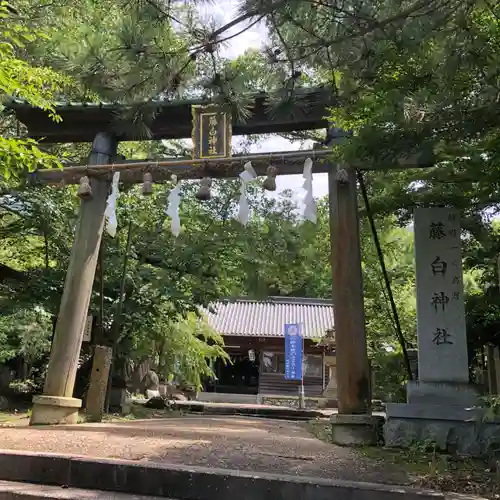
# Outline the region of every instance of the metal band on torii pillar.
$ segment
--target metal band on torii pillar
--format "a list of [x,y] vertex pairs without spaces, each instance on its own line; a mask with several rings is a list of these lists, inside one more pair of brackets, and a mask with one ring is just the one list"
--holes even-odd
[[[66,424],[77,423],[78,411],[82,403],[80,399],[72,398],[80,351],[84,324],[87,317],[104,225],[104,215],[109,186],[107,180],[91,176],[90,181],[93,196],[81,199],[79,220],[77,225],[52,346],[48,368],[44,386],[43,395],[34,397],[30,425],[43,424]],[[118,143],[115,136],[105,133],[99,133],[94,139],[88,165],[111,163],[115,157]]]

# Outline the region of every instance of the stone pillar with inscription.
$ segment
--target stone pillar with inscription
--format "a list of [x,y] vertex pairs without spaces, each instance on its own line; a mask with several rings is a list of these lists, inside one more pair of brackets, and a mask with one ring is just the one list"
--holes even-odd
[[420,208],[415,211],[414,223],[416,274],[418,357],[418,380],[410,382],[407,389],[407,403],[387,403],[386,408],[387,417],[384,429],[385,442],[387,446],[410,446],[416,442],[434,442],[439,449],[447,449],[472,454],[483,452],[487,440],[478,438],[475,419],[480,418],[480,411],[472,408],[478,403],[478,394],[469,381],[468,359],[461,254],[460,221],[458,210],[450,208],[437,207],[433,208]]
[[468,357],[463,287],[459,212],[454,209],[437,207],[416,209],[414,223],[417,299],[417,324],[419,380],[408,384],[408,403],[471,406],[477,403],[477,393],[469,383]]

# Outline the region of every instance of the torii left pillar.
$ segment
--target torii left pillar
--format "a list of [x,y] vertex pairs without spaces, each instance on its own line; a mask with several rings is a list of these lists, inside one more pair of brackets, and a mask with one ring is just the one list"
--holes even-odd
[[[81,200],[79,216],[53,341],[43,394],[33,398],[33,406],[30,425],[49,424],[77,424],[79,410],[82,405],[82,400],[73,397],[73,393],[81,346],[84,326],[88,313],[104,224],[104,216],[109,185],[108,180],[91,177],[90,182],[92,193],[91,197]],[[99,133],[94,139],[89,160],[89,165],[111,163],[115,157],[118,143],[114,136],[106,133]]]

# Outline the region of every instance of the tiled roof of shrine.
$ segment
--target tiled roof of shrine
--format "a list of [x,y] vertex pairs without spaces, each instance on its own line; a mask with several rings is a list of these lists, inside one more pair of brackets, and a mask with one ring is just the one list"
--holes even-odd
[[222,300],[212,304],[211,308],[214,312],[205,311],[210,326],[223,335],[271,337],[284,337],[284,325],[288,323],[300,323],[302,335],[306,338],[320,338],[325,336],[328,330],[334,330],[334,320],[333,305],[331,300],[304,298],[269,297],[265,300],[259,301],[242,298]]

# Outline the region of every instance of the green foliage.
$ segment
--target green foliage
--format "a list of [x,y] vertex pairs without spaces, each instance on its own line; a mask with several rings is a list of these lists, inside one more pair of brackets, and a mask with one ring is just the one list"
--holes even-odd
[[[416,312],[415,289],[415,276],[413,250],[413,232],[408,228],[401,228],[396,226],[394,217],[378,220],[377,229],[383,252],[385,265],[388,273],[393,295],[396,305],[403,335],[409,345],[416,345]],[[381,352],[385,352],[385,348],[390,346],[400,351],[397,340],[397,333],[390,305],[388,293],[385,286],[379,260],[367,220],[363,218],[361,228],[361,235],[363,259],[363,271],[367,329],[369,351],[374,355]]]
[[[0,114],[7,99],[18,98],[28,102],[33,106],[48,112],[55,121],[60,120],[55,112],[54,101],[57,91],[63,86],[68,84],[68,79],[46,67],[33,66],[17,54],[24,49],[26,44],[33,43],[42,36],[39,32],[30,31],[19,19],[13,17],[7,8],[7,2],[3,1],[0,4],[0,22],[2,26],[0,30]],[[40,150],[34,140],[0,136],[0,175],[5,179],[24,170],[30,171],[45,166],[60,166],[59,160],[54,156]]]
[[483,396],[481,403],[484,410],[483,417],[483,421],[487,421],[496,420],[500,417],[500,395],[489,395],[484,397]]
[[211,378],[215,375],[211,368],[212,362],[219,358],[229,363],[229,357],[224,350],[224,342],[222,336],[209,327],[204,320],[192,313],[185,318],[178,318],[174,320],[165,321],[166,316],[159,316],[153,328],[155,352],[158,360],[158,373],[168,380],[174,380],[178,383],[199,389],[204,378]]
[[50,338],[52,331],[52,327],[51,316],[43,309],[39,307],[35,307],[31,309],[19,309],[8,315],[0,316],[0,362],[2,363],[21,355],[28,365],[43,357],[50,349]]
[[[179,37],[172,25],[171,19],[160,15],[153,2],[123,2],[112,0],[98,2],[87,0],[75,3],[67,0],[48,5],[36,0],[19,0],[18,7],[32,27],[42,26],[51,35],[39,45],[29,47],[31,56],[67,74],[73,75],[80,88],[73,95],[77,100],[130,101],[146,100],[164,95],[173,96],[181,82],[174,83],[175,75],[182,72],[182,80],[193,75],[189,57],[186,38]],[[140,119],[141,109],[134,109],[130,118]]]
[[9,383],[9,387],[14,393],[21,394],[32,394],[36,393],[36,391],[40,389],[39,385],[34,381],[30,379],[24,379],[22,380],[14,380]]
[[[462,209],[469,340],[474,349],[486,341],[499,343],[500,296],[497,291],[496,258],[500,250],[500,239],[489,218],[500,210],[496,186],[500,183],[498,97],[499,7],[488,2],[408,2],[352,0],[347,8],[339,2],[279,1],[266,4],[256,0],[240,2],[242,19],[265,19],[271,35],[269,51],[248,51],[232,62],[222,59],[216,49],[227,34],[201,21],[191,2],[121,1],[116,0],[48,3],[38,0],[18,0],[21,17],[8,17],[4,2],[0,6],[0,101],[17,96],[53,114],[55,98],[121,101],[210,96],[244,114],[246,92],[280,90],[272,108],[292,106],[295,88],[320,84],[331,85],[340,105],[329,113],[337,126],[353,129],[355,136],[335,149],[335,160],[377,167],[365,176],[404,335],[410,345],[415,345],[415,312],[412,234],[408,227],[415,206],[446,204]],[[232,181],[215,183],[213,200],[203,205],[194,200],[195,184],[185,183],[181,208],[182,232],[177,239],[170,234],[164,211],[170,185],[158,186],[151,198],[143,198],[135,187],[123,189],[118,203],[118,237],[104,239],[104,329],[107,342],[118,342],[121,355],[139,358],[146,353],[156,352],[165,373],[181,375],[195,385],[210,372],[203,358],[223,355],[222,346],[213,333],[202,334],[193,316],[199,307],[225,296],[247,295],[258,298],[269,295],[331,297],[330,247],[327,201],[318,202],[318,225],[302,224],[290,192],[272,200],[264,196],[258,183],[249,188],[254,217],[244,229],[234,220],[239,185]],[[26,310],[36,303],[56,314],[70,252],[78,205],[74,188],[20,190],[4,181],[0,203],[0,260],[22,273],[22,281],[0,283],[0,299],[8,312],[13,305]],[[367,222],[361,223],[368,350],[390,397],[397,399],[404,381],[396,333],[379,264]],[[0,140],[0,173],[5,179],[12,173],[58,164],[57,157],[77,161],[88,152],[81,146],[62,145],[42,153],[31,140],[13,139],[13,122],[4,117],[7,131]],[[119,145],[128,158],[162,157],[187,153],[182,143],[139,142]],[[395,165],[402,156],[422,152],[439,160],[435,168],[382,172],[378,170]],[[117,333],[114,327],[129,220],[132,224],[133,243],[126,272],[122,327]],[[144,138],[154,114],[137,105],[126,117]],[[99,311],[97,287],[90,308]],[[61,76],[61,71],[74,77],[76,85]]]
[[24,139],[6,138],[0,136],[0,156],[1,174],[5,180],[9,179],[11,175],[17,175],[22,168],[28,171],[33,171],[39,168],[45,167],[50,168],[57,168],[61,165],[57,157],[42,151],[38,147],[36,141],[29,139]]
[[3,26],[0,32],[0,103],[4,96],[13,96],[27,101],[34,106],[50,112],[53,119],[58,119],[55,113],[53,98],[61,85],[68,83],[66,79],[49,68],[33,66],[17,56],[18,51],[25,48],[26,43],[33,43],[39,38],[44,36],[40,33],[34,33],[9,13],[6,1],[1,1],[0,6],[0,20]]
[[372,353],[371,362],[372,360],[372,369],[374,373],[374,385],[372,389],[372,395],[374,399],[378,399],[384,402],[406,402],[406,394],[407,376],[402,355],[400,351],[391,351],[381,350]]
[[[491,248],[489,220],[499,209],[495,188],[500,178],[498,157],[499,117],[492,111],[497,105],[499,87],[497,49],[500,43],[500,6],[493,2],[428,2],[412,1],[401,3],[385,0],[374,4],[353,0],[347,10],[338,2],[316,5],[311,2],[296,0],[283,6],[275,3],[276,11],[269,23],[274,48],[282,52],[283,65],[300,67],[312,72],[332,86],[340,104],[330,111],[336,126],[354,130],[354,137],[335,148],[336,161],[384,169],[396,166],[400,159],[419,153],[422,163],[437,160],[434,168],[372,173],[368,175],[374,211],[388,215],[397,214],[400,224],[410,223],[413,207],[446,204],[462,210],[463,226],[486,249]],[[248,1],[245,8],[255,8],[257,3]]]

